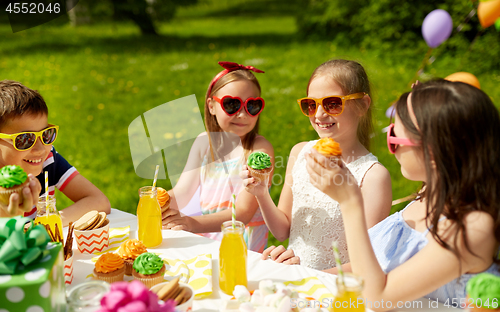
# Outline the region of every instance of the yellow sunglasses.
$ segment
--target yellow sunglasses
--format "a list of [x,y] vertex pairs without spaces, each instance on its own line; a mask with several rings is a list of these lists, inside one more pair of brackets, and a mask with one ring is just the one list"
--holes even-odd
[[49,127],[40,131],[36,132],[24,132],[12,134],[8,134],[0,133],[0,138],[11,139],[13,143],[14,148],[19,151],[25,151],[31,149],[35,144],[38,137],[40,137],[41,141],[44,145],[50,145],[56,140],[59,128],[59,126],[55,125],[49,125]]
[[303,114],[308,117],[311,117],[315,115],[320,104],[323,108],[323,109],[328,115],[335,116],[341,115],[344,109],[346,100],[357,99],[363,98],[367,94],[364,92],[363,92],[342,96],[333,95],[317,99],[308,97],[299,99],[297,101],[300,107]]

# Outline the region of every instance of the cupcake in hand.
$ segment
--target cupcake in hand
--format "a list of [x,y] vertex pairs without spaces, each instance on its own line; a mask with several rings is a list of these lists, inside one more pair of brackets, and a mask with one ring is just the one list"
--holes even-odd
[[480,273],[469,280],[466,286],[466,291],[467,295],[465,303],[465,308],[472,312],[494,312],[500,311],[500,277],[489,273]]
[[122,243],[117,253],[124,260],[125,266],[125,275],[132,276],[133,264],[136,258],[143,253],[147,252],[146,246],[140,241],[136,239],[129,239]]
[[334,161],[337,165],[340,161],[341,163],[342,151],[339,145],[334,139],[330,138],[326,137],[328,138],[323,138],[317,141],[317,143],[312,147],[314,148],[321,154],[325,156],[330,158],[333,163]]
[[263,152],[254,152],[249,155],[247,163],[248,168],[250,177],[254,177],[256,182],[263,183],[268,179],[271,172],[273,168],[272,167],[271,159],[269,155]]
[[164,189],[160,187],[158,187],[157,190],[157,198],[161,208],[161,212],[163,213],[170,208],[170,202],[171,200],[169,195],[167,191]]
[[166,269],[163,260],[157,255],[153,253],[148,252],[140,255],[134,261],[132,274],[135,279],[141,281],[146,287],[150,288],[155,285],[163,282]]
[[8,165],[10,166],[5,166],[0,169],[0,202],[6,206],[8,206],[10,197],[13,193],[19,193],[19,205],[23,204],[23,198],[22,191],[25,186],[30,182],[26,173],[20,166],[14,165]]
[[119,281],[123,281],[125,271],[125,267],[123,259],[117,254],[108,252],[100,256],[95,265],[94,271],[94,275],[96,279],[111,283]]

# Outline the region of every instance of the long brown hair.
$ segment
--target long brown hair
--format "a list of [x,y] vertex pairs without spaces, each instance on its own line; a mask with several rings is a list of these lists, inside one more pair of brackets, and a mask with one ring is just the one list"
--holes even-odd
[[[231,71],[223,76],[212,86],[211,90],[208,88],[205,99],[204,118],[209,140],[212,161],[215,160],[214,152],[216,155],[223,143],[222,140],[223,136],[218,135],[212,136],[209,134],[223,131],[217,121],[216,116],[211,114],[208,105],[208,100],[217,93],[216,92],[231,82],[246,80],[252,82],[257,87],[260,97],[261,89],[260,84],[255,76],[250,70],[239,70]],[[254,127],[242,140],[242,144],[244,151],[244,159],[246,159],[253,149],[253,145],[259,129],[259,124],[260,118],[258,119]]]
[[[483,211],[491,215],[495,222],[494,234],[497,241],[500,241],[500,184],[497,179],[500,175],[500,119],[498,111],[488,96],[482,91],[465,83],[438,80],[417,85],[411,93],[411,101],[418,127],[413,124],[408,109],[407,101],[409,93],[402,95],[396,105],[396,111],[404,126],[417,139],[422,143],[420,147],[423,151],[427,177],[427,183],[419,195],[427,199],[427,212],[426,219],[433,237],[440,245],[454,253],[460,261],[457,247],[459,234],[465,243],[466,249],[472,253],[466,238],[465,217],[470,211]],[[454,222],[457,228],[452,247],[438,235],[438,222],[441,215]]]
[[[368,77],[362,65],[357,62],[351,60],[337,59],[332,59],[322,64],[315,69],[308,83],[306,92],[308,92],[311,82],[316,78],[320,76],[327,76],[334,80],[341,88],[345,95],[364,92],[371,97],[371,89]],[[357,129],[357,137],[361,144],[368,150],[370,150],[370,136],[373,132],[372,110],[373,100],[367,110],[362,99],[358,99],[353,101],[355,109],[359,112],[367,111],[360,117]]]

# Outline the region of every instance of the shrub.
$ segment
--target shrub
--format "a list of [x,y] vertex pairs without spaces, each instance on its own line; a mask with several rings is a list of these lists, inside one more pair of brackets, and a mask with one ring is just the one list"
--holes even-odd
[[421,25],[426,15],[436,9],[444,9],[452,16],[454,28],[451,38],[439,47],[439,53],[445,52],[455,57],[461,58],[462,65],[480,71],[500,70],[500,34],[492,27],[484,30],[480,25],[476,14],[457,33],[457,27],[463,23],[469,13],[474,7],[470,0],[431,0],[415,2],[394,0],[353,0],[349,1],[333,0],[298,0],[302,9],[297,16],[297,22],[301,36],[314,39],[323,38],[330,38],[340,44],[358,45],[363,48],[377,49],[382,52],[395,49],[412,49],[415,55],[422,55],[427,48],[421,34]]

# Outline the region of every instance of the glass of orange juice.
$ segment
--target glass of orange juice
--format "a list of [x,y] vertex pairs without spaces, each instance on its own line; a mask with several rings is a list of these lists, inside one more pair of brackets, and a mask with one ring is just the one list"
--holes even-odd
[[351,273],[344,273],[344,283],[343,285],[338,277],[336,281],[337,289],[337,293],[333,301],[329,311],[340,312],[344,311],[359,312],[365,312],[365,307],[364,300],[362,296],[363,283],[363,279],[359,276]]
[[146,247],[156,247],[162,243],[162,221],[161,208],[158,202],[156,189],[153,190],[152,186],[146,186],[139,189],[140,200],[137,209],[138,231],[138,240],[142,241]]
[[221,226],[223,234],[219,254],[219,285],[221,290],[231,296],[236,285],[240,285],[247,286],[247,274],[246,269],[247,251],[247,247],[243,237],[243,234],[245,227],[243,223],[239,221],[235,221],[235,228],[232,227],[232,221],[226,221]]

